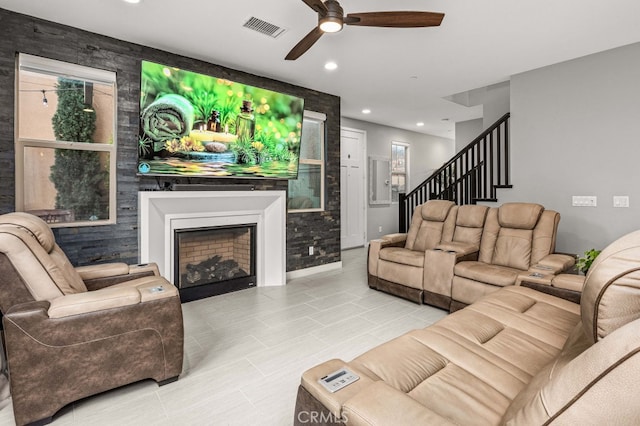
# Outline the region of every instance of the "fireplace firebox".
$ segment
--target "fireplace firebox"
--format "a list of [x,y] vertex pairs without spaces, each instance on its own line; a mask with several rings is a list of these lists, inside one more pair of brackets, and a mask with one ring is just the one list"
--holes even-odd
[[199,228],[178,229],[174,230],[174,282],[179,290],[181,301],[186,302],[249,288],[256,285],[256,235],[256,224],[236,225]]

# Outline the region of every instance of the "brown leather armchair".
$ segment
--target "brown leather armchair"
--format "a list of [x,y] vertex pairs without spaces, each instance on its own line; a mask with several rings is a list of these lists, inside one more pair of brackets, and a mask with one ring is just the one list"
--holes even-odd
[[4,335],[15,421],[19,425],[32,423],[47,424],[58,410],[73,401],[130,383],[150,378],[162,385],[177,379],[182,370],[184,333],[180,300],[176,287],[160,276],[155,265],[129,265],[118,263],[74,268],[55,241],[52,231],[42,219],[26,213],[10,213],[0,216],[0,309],[3,315]]

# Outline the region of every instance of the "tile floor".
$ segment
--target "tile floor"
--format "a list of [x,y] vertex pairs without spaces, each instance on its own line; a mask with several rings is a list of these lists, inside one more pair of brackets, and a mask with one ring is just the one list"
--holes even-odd
[[[359,248],[342,252],[343,269],[291,280],[285,287],[256,288],[183,304],[185,331],[185,360],[183,373],[177,382],[161,387],[151,380],[137,383],[82,400],[66,407],[54,418],[54,425],[152,425],[169,426],[205,425],[280,426],[292,424],[296,393],[301,373],[314,365],[332,358],[351,359],[372,347],[412,329],[424,327],[446,315],[445,311],[412,303],[368,288],[366,281],[366,250]],[[13,425],[13,414],[10,405],[0,411],[0,425]]]

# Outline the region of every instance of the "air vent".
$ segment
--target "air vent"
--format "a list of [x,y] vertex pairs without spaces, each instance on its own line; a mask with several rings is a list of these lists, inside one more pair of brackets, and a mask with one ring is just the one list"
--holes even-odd
[[256,31],[274,38],[276,38],[282,34],[285,30],[285,29],[255,17],[251,17],[242,25],[246,28]]

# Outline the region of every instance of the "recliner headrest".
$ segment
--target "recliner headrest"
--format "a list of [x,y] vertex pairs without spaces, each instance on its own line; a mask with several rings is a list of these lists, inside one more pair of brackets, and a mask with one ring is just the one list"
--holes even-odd
[[530,230],[534,229],[544,209],[542,205],[531,203],[519,203],[505,203],[498,208],[498,220],[501,227]]
[[458,226],[474,228],[483,228],[485,221],[489,208],[488,206],[476,205],[463,205],[458,208],[456,221],[456,225]]
[[23,212],[12,212],[0,216],[0,224],[10,224],[22,227],[27,230],[36,238],[47,253],[51,252],[55,244],[55,239],[52,230],[44,220],[34,215]]
[[451,201],[441,200],[430,200],[422,205],[421,209],[421,213],[423,220],[433,221],[437,221],[441,222],[445,221],[450,210],[455,204],[455,203]]
[[592,263],[586,278],[581,298],[581,308],[582,324],[587,335],[595,342],[603,338],[618,328],[640,317],[640,231],[635,231],[620,238],[605,248]]

